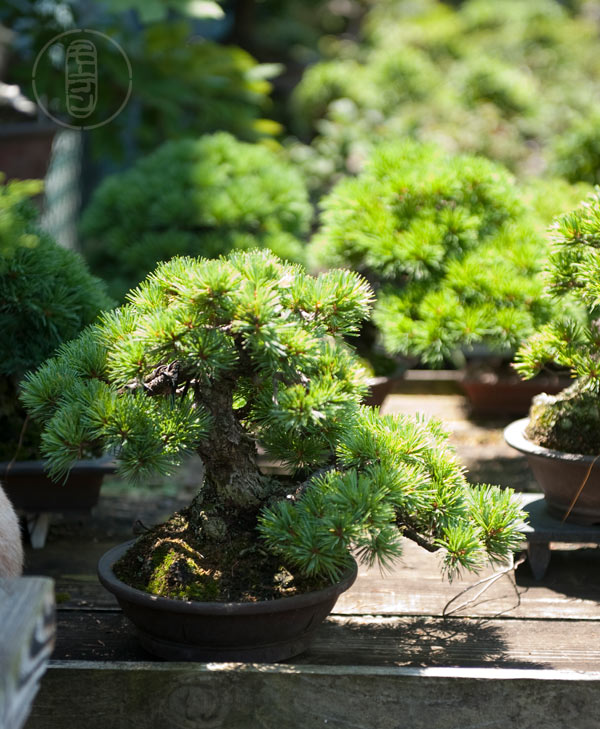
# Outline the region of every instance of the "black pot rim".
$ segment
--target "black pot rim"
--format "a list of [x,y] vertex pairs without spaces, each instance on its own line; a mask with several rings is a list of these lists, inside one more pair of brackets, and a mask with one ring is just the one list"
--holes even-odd
[[178,600],[150,594],[130,586],[118,579],[114,574],[111,566],[137,541],[134,539],[117,545],[109,550],[100,558],[97,571],[99,580],[108,591],[131,603],[146,607],[153,606],[176,613],[213,615],[252,614],[283,612],[321,602],[331,596],[338,595],[350,588],[357,577],[358,567],[354,558],[352,565],[339,581],[320,590],[278,599],[254,602],[209,602]]
[[525,430],[529,422],[529,418],[522,418],[511,423],[503,431],[504,438],[508,445],[527,455],[543,457],[556,460],[582,464],[592,464],[597,458],[597,456],[572,453],[560,451],[544,447],[536,444],[530,440],[525,435]]
[[[109,456],[100,458],[76,461],[68,473],[79,474],[88,473],[92,472],[97,473],[110,474],[115,473],[117,466],[115,460]],[[9,474],[18,475],[47,474],[46,467],[46,461],[42,460],[30,460],[20,461],[16,460],[10,465],[9,461],[4,461],[0,462],[0,478],[6,477],[6,469],[10,466]]]

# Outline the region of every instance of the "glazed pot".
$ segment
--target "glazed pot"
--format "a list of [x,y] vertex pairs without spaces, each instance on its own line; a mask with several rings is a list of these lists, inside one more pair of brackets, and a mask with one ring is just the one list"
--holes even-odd
[[[550,514],[560,519],[573,523],[588,525],[600,524],[600,459],[593,456],[567,453],[539,446],[528,439],[525,435],[528,419],[524,418],[510,424],[504,431],[504,438],[509,445],[527,456],[528,462],[538,483],[544,494],[547,508]],[[583,489],[573,504],[573,502],[583,483]]]
[[170,660],[187,661],[232,661],[273,662],[288,659],[306,650],[316,630],[333,608],[340,594],[350,588],[356,579],[357,571],[356,562],[340,581],[321,590],[276,600],[241,603],[183,601],[152,595],[129,586],[115,576],[112,567],[135,541],[131,541],[112,548],[99,560],[98,573],[100,581],[107,590],[115,595],[124,613],[135,625],[140,642],[145,649],[156,656]]
[[64,483],[53,481],[44,469],[45,461],[15,461],[8,469],[9,463],[0,462],[0,479],[7,495],[16,510],[26,513],[89,513],[98,501],[102,482],[105,475],[115,471],[115,462],[109,458],[79,461],[74,465]]

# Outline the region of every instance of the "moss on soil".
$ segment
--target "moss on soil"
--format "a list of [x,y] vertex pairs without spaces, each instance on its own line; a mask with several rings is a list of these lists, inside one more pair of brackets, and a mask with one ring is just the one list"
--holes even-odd
[[228,525],[226,540],[219,542],[203,540],[195,534],[189,519],[190,507],[174,514],[166,523],[148,529],[113,567],[115,575],[124,582],[142,591],[174,599],[225,602],[253,602],[291,596],[324,587],[328,582],[321,580],[309,579],[294,575],[263,547],[253,529]]
[[530,411],[530,421],[526,430],[526,436],[535,443],[544,447],[565,452],[588,455],[596,455],[600,453],[600,399],[597,394],[583,391],[580,383],[577,381],[554,397],[544,394],[534,397]]

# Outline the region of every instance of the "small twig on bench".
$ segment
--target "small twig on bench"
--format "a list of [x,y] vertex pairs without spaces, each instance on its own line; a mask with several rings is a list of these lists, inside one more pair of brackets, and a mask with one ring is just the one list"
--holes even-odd
[[[515,561],[514,556],[511,555],[509,565],[505,568],[468,586],[448,601],[444,607],[442,613],[442,617],[447,617],[461,609],[476,602],[483,593],[487,590],[498,580],[505,575],[514,574],[518,566],[524,562],[526,558],[524,554]],[[460,604],[456,607],[449,610],[450,605],[466,593],[474,589],[482,584],[481,589],[471,598]],[[511,585],[514,589],[517,599],[517,603],[515,607],[519,607],[521,600],[521,595],[516,586],[516,581],[510,580]]]

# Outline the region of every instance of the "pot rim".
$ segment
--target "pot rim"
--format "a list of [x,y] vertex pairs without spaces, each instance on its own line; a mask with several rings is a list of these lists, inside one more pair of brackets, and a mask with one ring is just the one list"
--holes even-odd
[[176,613],[214,615],[242,614],[246,615],[282,612],[312,605],[338,595],[350,588],[357,577],[358,567],[356,560],[352,557],[353,563],[339,581],[319,590],[289,597],[253,602],[227,602],[178,600],[150,594],[128,585],[115,576],[111,566],[137,541],[133,539],[110,548],[99,560],[97,570],[98,578],[105,588],[119,599],[144,607],[154,607]]
[[527,455],[537,456],[557,460],[587,465],[594,463],[599,456],[572,453],[560,451],[544,447],[536,444],[525,436],[525,430],[529,422],[529,418],[525,417],[512,422],[504,429],[503,434],[505,440],[508,445]]
[[[115,473],[117,469],[116,461],[110,456],[105,456],[95,459],[88,459],[76,461],[69,471],[69,474],[79,474],[91,472],[109,474]],[[48,475],[45,467],[47,462],[43,460],[30,460],[18,461],[13,462],[7,475],[6,470],[10,463],[9,461],[0,461],[0,478],[4,478],[11,475],[26,475],[42,473]]]

